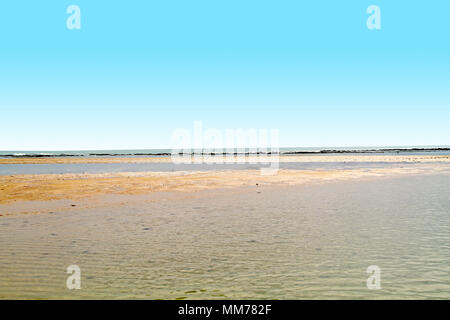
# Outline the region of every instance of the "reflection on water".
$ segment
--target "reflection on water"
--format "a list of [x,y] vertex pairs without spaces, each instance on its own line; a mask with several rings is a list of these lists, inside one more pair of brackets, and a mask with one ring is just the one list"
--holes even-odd
[[[194,199],[150,202],[146,204],[49,214],[0,217],[0,298],[117,298],[184,299],[219,298],[250,299],[309,299],[450,298],[450,185],[448,176],[416,176],[365,181],[335,182],[315,185],[277,188],[259,187],[245,192],[227,193],[210,192],[205,196]],[[81,266],[81,290],[66,290],[66,267],[73,264]],[[368,290],[366,286],[366,268],[377,264],[381,269],[381,290]]]

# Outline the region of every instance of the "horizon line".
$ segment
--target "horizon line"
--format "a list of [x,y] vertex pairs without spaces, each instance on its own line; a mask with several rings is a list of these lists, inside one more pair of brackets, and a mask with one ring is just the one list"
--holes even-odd
[[[294,146],[285,146],[275,147],[279,149],[284,149],[288,148],[293,149],[313,149],[332,150],[336,148],[340,149],[347,148],[363,148],[366,150],[394,149],[427,149],[450,148],[450,145],[440,144],[431,144],[429,145],[371,145],[364,146],[360,145],[356,146]],[[14,149],[6,150],[0,149],[0,152],[72,152],[103,151],[122,151],[145,150],[172,150],[176,148],[105,148],[101,148],[97,149]],[[233,147],[231,148],[225,147],[219,147],[197,148],[192,147],[187,149],[197,150],[222,149],[226,150],[229,149],[270,149],[274,147]],[[175,149],[180,150],[180,147]]]

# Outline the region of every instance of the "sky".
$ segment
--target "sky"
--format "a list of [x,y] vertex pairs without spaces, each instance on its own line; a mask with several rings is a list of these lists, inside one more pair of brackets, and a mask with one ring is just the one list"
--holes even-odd
[[[31,1],[15,0],[0,3],[0,150],[77,150],[170,148],[173,133],[177,129],[193,130],[194,121],[201,121],[205,129],[278,129],[280,147],[408,146],[413,145],[450,145],[450,2],[446,0],[411,1],[359,0],[326,1],[270,0],[206,0],[128,1],[54,0]],[[365,12],[369,5],[378,5],[381,13],[381,30],[368,30],[366,22],[370,15]],[[70,15],[65,12],[69,5],[78,5],[81,13],[81,28],[68,30],[66,22]]]

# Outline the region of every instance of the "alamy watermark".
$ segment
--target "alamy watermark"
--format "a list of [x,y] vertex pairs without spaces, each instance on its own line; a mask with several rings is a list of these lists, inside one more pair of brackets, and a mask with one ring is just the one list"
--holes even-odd
[[81,10],[79,6],[77,5],[71,5],[67,7],[66,12],[66,13],[71,15],[67,18],[66,23],[67,29],[72,30],[77,29],[81,29]]
[[370,15],[366,21],[366,25],[369,30],[380,30],[381,28],[381,11],[379,6],[375,5],[371,5],[367,8],[366,13]]
[[71,265],[67,267],[66,273],[70,274],[67,279],[66,281],[66,285],[67,289],[71,290],[76,289],[81,289],[81,271],[79,266],[77,265]]
[[374,290],[381,289],[381,269],[376,265],[372,265],[367,268],[366,272],[370,275],[366,282],[367,288],[371,290]]
[[193,130],[189,130],[180,128],[173,131],[172,138],[172,150],[171,154],[173,163],[178,164],[259,164],[263,165],[260,169],[261,174],[266,175],[272,175],[277,173],[279,168],[279,129],[229,129],[221,130],[214,128],[210,128],[204,129],[202,121],[194,121]]
[[[78,5],[72,4],[67,7],[66,13],[71,15],[67,18],[66,23],[67,29],[72,30],[77,30],[81,29],[81,10]],[[381,30],[381,11],[379,5],[371,5],[366,9],[366,13],[370,15],[366,21],[366,25],[369,30]]]

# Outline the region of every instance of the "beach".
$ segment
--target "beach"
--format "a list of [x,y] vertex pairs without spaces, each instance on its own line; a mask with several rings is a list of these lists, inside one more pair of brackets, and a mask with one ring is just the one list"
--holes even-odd
[[[29,172],[22,165],[49,165],[43,174],[0,174],[0,298],[77,299],[81,298],[193,299],[425,299],[429,298],[448,299],[450,290],[450,183],[450,157],[435,155],[310,155],[280,157],[280,170],[274,175],[262,176],[258,167],[238,166],[226,168],[205,164],[192,170],[161,171],[170,161],[170,157],[146,158],[26,158],[0,159],[0,164],[15,172]],[[133,164],[127,172],[99,172],[83,166],[83,172],[65,172],[74,165],[107,164],[112,162],[116,165]],[[382,290],[370,290],[366,288],[367,266],[379,265],[382,276]],[[77,264],[81,270],[81,290],[66,289],[66,267]],[[141,162],[152,167],[139,167]]]
[[[71,209],[78,205],[77,200],[84,207],[106,206],[116,200],[102,201],[101,196],[150,195],[154,193],[167,192],[193,193],[207,189],[213,189],[262,186],[267,185],[276,186],[297,185],[337,180],[348,180],[395,176],[399,175],[448,173],[450,166],[450,156],[372,155],[332,155],[330,156],[279,156],[280,168],[274,175],[261,175],[260,170],[244,164],[248,162],[269,161],[266,157],[250,159],[246,157],[235,157],[232,164],[213,165],[219,160],[210,157],[204,159],[212,163],[179,165],[171,164],[171,157],[125,158],[30,158],[0,159],[0,165],[3,169],[9,165],[14,167],[5,170],[42,170],[43,166],[50,174],[0,174],[0,208],[2,216],[19,213],[34,213]],[[96,170],[108,170],[107,165],[118,165],[119,172],[85,173],[90,170],[86,165],[95,166]],[[84,173],[51,173],[54,172],[77,171],[80,167]],[[136,166],[121,168],[122,164],[133,164]],[[147,163],[152,167],[139,167]],[[45,202],[49,203],[49,209],[45,209]],[[63,166],[71,166],[63,170]],[[163,169],[167,171],[157,171]]]

